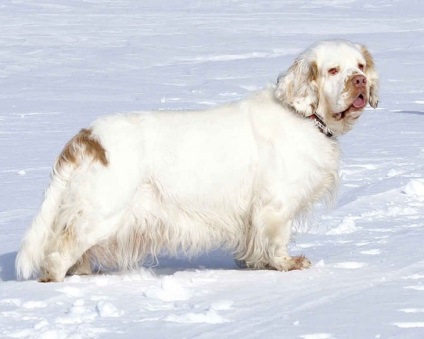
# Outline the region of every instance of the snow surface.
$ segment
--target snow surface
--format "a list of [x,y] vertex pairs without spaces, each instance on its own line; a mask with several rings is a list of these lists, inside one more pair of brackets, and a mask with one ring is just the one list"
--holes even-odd
[[[332,338],[424,338],[424,2],[417,0],[256,1],[252,0],[175,1],[163,0],[3,0],[0,7],[0,338],[269,338],[327,339]],[[86,277],[68,277],[64,283],[41,284],[35,281],[17,282],[14,273],[14,259],[24,232],[38,208],[54,158],[71,136],[98,116],[131,110],[201,108],[238,99],[276,79],[278,74],[289,67],[295,56],[313,42],[330,38],[342,38],[365,43],[373,53],[381,73],[382,85],[380,109],[367,110],[351,133],[340,139],[343,148],[342,185],[338,201],[333,211],[319,209],[307,233],[301,226],[290,249],[295,254],[305,253],[313,263],[311,270],[288,272],[238,270],[230,254],[218,250],[193,260],[163,258],[158,267]]]

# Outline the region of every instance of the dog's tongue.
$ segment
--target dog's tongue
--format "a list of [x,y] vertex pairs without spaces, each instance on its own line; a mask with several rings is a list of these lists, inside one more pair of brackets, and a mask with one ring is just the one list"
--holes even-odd
[[352,105],[356,108],[361,108],[365,106],[365,101],[363,97],[362,96],[358,96],[353,102]]

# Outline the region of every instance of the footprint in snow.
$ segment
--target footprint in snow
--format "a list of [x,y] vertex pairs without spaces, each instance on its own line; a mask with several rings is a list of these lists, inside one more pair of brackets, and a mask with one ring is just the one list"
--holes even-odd
[[97,318],[98,314],[93,310],[89,307],[85,305],[85,301],[82,299],[77,299],[69,309],[65,316],[58,317],[54,320],[56,324],[78,324],[89,321],[93,321]]

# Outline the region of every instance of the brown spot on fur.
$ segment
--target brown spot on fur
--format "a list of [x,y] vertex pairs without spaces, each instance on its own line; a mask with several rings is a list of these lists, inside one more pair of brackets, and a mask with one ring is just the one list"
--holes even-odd
[[366,69],[374,69],[375,67],[374,61],[370,53],[365,46],[361,46],[361,51],[365,59],[366,63]]
[[72,163],[77,165],[84,157],[89,156],[94,160],[92,161],[98,161],[105,166],[109,164],[106,156],[106,152],[104,148],[100,142],[94,137],[93,137],[91,129],[82,129],[79,133],[72,138],[65,146],[58,159],[58,166],[60,166],[64,163]]
[[310,81],[316,81],[318,78],[319,73],[318,71],[318,67],[316,61],[312,61],[310,64],[308,79]]
[[365,46],[361,45],[360,49],[363,56],[366,62],[365,73],[367,77],[369,85],[369,103],[373,108],[377,108],[378,104],[378,77],[375,64],[373,59],[370,53]]
[[[319,72],[317,64],[315,60],[310,61],[306,60],[302,57],[298,57],[289,68],[285,74],[280,75],[277,81],[277,88],[275,92],[276,98],[292,106],[297,110],[294,104],[297,101],[301,101],[310,94],[309,92],[311,89],[315,92],[316,96],[315,102],[311,104],[311,112],[314,112],[318,105],[318,92],[315,84],[319,77]],[[300,113],[304,114],[307,112],[302,112]]]

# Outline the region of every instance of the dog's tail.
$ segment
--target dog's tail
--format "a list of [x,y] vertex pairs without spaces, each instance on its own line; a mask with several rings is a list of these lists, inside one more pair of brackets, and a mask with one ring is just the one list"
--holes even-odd
[[91,129],[83,129],[66,144],[62,152],[56,160],[51,175],[51,181],[45,193],[44,201],[42,203],[39,212],[26,232],[16,259],[16,275],[19,280],[28,279],[39,273],[49,248],[50,242],[54,241],[55,236],[60,230],[61,225],[56,225],[56,221],[61,208],[63,196],[69,186],[73,174],[80,165],[82,161],[98,161],[106,166],[108,163],[105,150],[100,143],[92,134]]

